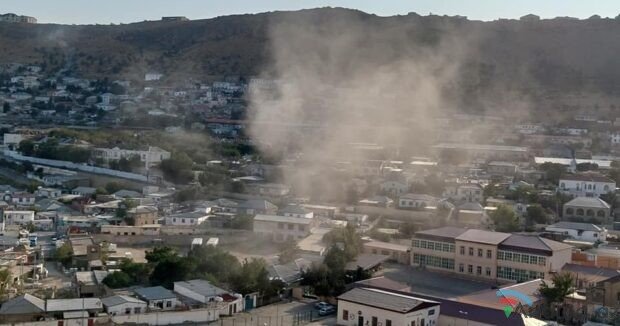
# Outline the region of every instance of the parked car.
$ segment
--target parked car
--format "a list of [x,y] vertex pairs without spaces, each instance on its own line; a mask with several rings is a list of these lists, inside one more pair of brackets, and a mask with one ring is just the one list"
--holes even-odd
[[317,302],[319,303],[315,303],[314,307],[318,310],[331,306],[329,303],[323,302]]
[[319,311],[319,315],[322,316],[326,316],[332,314],[336,312],[336,308],[335,307],[330,305],[330,306],[325,307],[320,309]]

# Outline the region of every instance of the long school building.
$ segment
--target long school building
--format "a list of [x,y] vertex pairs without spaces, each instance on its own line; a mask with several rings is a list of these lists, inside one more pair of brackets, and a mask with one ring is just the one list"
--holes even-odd
[[412,265],[434,270],[448,272],[470,277],[500,281],[524,281],[541,278],[549,278],[550,273],[560,271],[563,266],[571,261],[572,246],[536,236],[531,236],[453,227],[440,228],[416,232],[412,241]]

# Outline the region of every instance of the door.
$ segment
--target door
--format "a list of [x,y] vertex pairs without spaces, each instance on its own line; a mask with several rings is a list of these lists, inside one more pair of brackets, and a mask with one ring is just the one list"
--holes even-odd
[[254,301],[252,297],[248,295],[248,296],[245,297],[245,309],[246,311],[250,310],[254,308]]
[[363,316],[358,316],[358,326],[364,326],[364,320]]

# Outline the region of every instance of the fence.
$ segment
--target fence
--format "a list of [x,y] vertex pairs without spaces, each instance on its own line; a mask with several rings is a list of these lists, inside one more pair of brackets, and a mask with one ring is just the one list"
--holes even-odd
[[214,326],[301,326],[320,319],[316,311],[305,311],[294,314],[275,316],[267,316],[251,315],[245,314],[227,318],[222,318],[218,321],[211,324]]

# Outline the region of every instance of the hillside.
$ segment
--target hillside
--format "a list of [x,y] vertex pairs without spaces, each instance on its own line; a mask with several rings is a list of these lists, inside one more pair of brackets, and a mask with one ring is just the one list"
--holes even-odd
[[270,37],[270,26],[284,19],[290,21],[312,19],[316,25],[327,19],[340,20],[355,17],[379,35],[384,32],[386,44],[395,29],[406,32],[410,42],[432,47],[444,38],[476,34],[474,48],[466,59],[456,84],[465,97],[475,98],[482,93],[491,92],[500,85],[504,89],[513,89],[541,99],[568,94],[594,94],[615,99],[620,88],[620,61],[616,58],[620,50],[620,20],[593,18],[587,20],[559,19],[532,21],[506,20],[488,22],[470,21],[460,17],[422,16],[413,13],[405,16],[381,17],[347,9],[324,8],[320,9],[230,16],[183,22],[145,22],[123,25],[0,24],[0,44],[4,44],[0,56],[0,63],[25,62],[42,64],[48,72],[64,67],[81,76],[137,78],[150,70],[161,71],[172,77],[195,76],[199,78],[229,76],[251,76],[264,72],[271,58]]

